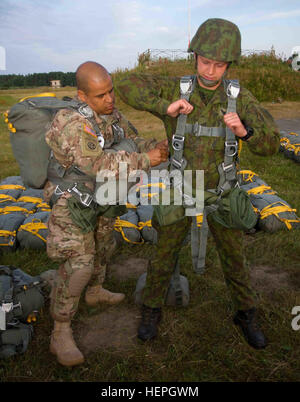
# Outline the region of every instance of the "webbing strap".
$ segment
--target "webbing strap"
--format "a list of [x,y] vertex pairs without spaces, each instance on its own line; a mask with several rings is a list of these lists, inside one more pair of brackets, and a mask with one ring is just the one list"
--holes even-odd
[[13,197],[9,195],[5,194],[0,194],[0,203],[3,202],[9,201],[16,202],[16,199]]
[[48,229],[47,225],[39,220],[33,220],[33,221],[26,224],[20,226],[19,231],[23,230],[26,231],[27,231],[41,239],[42,241],[46,243],[46,239],[42,237],[39,231],[43,229],[46,230]]
[[25,208],[20,207],[16,206],[6,206],[8,207],[0,208],[0,214],[7,215],[5,214],[9,214],[13,212],[21,212],[27,214],[32,214],[33,212],[34,211],[30,211]]
[[16,236],[16,231],[0,230],[0,236],[3,237]]
[[226,131],[224,127],[210,127],[202,126],[197,122],[194,124],[186,124],[185,127],[185,133],[190,134],[192,134],[197,137],[199,136],[216,137],[225,137],[226,135]]
[[143,239],[139,242],[134,242],[127,238],[123,230],[123,227],[132,228],[139,230],[139,227],[132,223],[126,220],[121,220],[120,217],[117,217],[114,226],[114,230],[120,233],[125,241],[132,244],[142,244],[144,243],[144,239],[142,238]]
[[257,176],[257,174],[250,170],[242,170],[236,173],[239,175],[242,175],[242,180],[248,182],[248,181],[253,182],[253,180],[252,180],[254,176]]
[[202,218],[201,227],[199,230],[199,219],[196,215],[192,219],[191,234],[191,250],[193,267],[196,274],[203,274],[205,270],[205,259],[206,255],[207,241],[209,229],[207,221],[207,210],[205,207]]
[[267,193],[269,195],[273,195],[278,193],[272,189],[270,186],[265,185],[261,185],[248,190],[247,191],[248,194],[254,194],[254,195],[258,194],[262,194]]
[[[224,162],[218,166],[218,170],[220,179],[217,189],[218,194],[224,191],[232,188],[236,185],[237,181],[235,159],[238,152],[238,142],[235,137],[234,133],[226,126],[226,134],[224,154]],[[236,113],[236,100],[239,94],[240,88],[238,80],[231,80],[229,81],[225,81],[224,83],[228,100],[227,113]]]
[[42,203],[43,201],[43,199],[42,198],[26,196],[21,196],[23,197],[18,198],[17,202],[33,203],[37,204],[38,203]]
[[[177,119],[177,124],[175,133],[172,138],[172,144],[174,152],[170,160],[170,170],[178,169],[182,171],[184,170],[187,164],[186,160],[183,156],[184,145],[185,135],[185,131],[187,116],[186,114],[180,114]],[[180,81],[180,89],[181,99],[185,99],[185,100],[189,101],[190,96],[194,88],[195,82],[195,76],[183,76]]]
[[49,204],[45,202],[44,202],[37,204],[37,208],[42,211],[51,211],[51,208]]
[[[238,152],[238,143],[233,132],[227,127],[225,128],[207,128],[203,132],[212,137],[212,132],[217,136],[224,136],[220,134],[225,132],[225,139],[224,162],[218,166],[218,170],[220,178],[218,186],[215,192],[220,195],[225,190],[233,188],[237,183],[237,179],[235,159]],[[213,205],[208,207],[204,207],[203,216],[203,220],[200,229],[197,223],[197,217],[193,217],[191,232],[191,247],[193,266],[196,273],[200,274],[204,273],[205,267],[205,261],[208,235],[209,229],[206,216],[218,207]],[[236,99],[241,89],[237,80],[232,80],[228,82],[224,82],[228,99],[227,113],[236,113]],[[207,135],[205,134],[201,134],[201,129],[199,135]]]
[[141,230],[145,227],[152,227],[152,223],[151,218],[150,220],[143,222],[140,221],[138,224],[138,229]]
[[11,184],[7,184],[5,185],[0,185],[0,190],[14,190],[18,189],[25,190],[25,187],[20,185]]
[[287,226],[287,227],[290,231],[292,228],[291,222],[300,222],[299,219],[289,219],[281,217],[278,214],[286,212],[296,212],[296,209],[294,209],[280,201],[273,203],[264,208],[260,211],[260,219],[264,219],[271,215],[274,215]]

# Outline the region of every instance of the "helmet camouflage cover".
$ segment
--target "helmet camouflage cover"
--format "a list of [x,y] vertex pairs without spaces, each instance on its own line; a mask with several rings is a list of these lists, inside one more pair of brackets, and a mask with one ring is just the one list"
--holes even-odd
[[202,24],[201,24],[193,38],[188,49],[188,52],[194,52],[206,58],[214,60],[227,62],[238,61],[241,54],[241,35],[238,27],[233,23],[227,20],[216,18],[207,20]]

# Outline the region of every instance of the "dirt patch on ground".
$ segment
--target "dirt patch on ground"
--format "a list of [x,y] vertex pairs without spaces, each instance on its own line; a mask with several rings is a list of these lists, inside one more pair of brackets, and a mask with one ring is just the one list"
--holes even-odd
[[299,119],[300,102],[292,101],[284,101],[280,103],[268,102],[263,102],[261,103],[272,115],[274,119],[292,119],[297,118]]
[[107,271],[108,277],[112,276],[119,280],[131,279],[130,278],[136,279],[145,272],[147,272],[147,269],[149,261],[146,259],[142,258],[119,256],[119,261],[115,263],[110,265]]
[[[136,305],[126,306],[121,304],[117,306],[110,307],[105,311],[91,317],[83,319],[85,320],[78,323],[74,330],[74,335],[80,349],[86,355],[98,349],[105,349],[110,348],[120,352],[129,351],[135,348],[137,344],[137,330],[140,319],[140,310]],[[132,257],[118,256],[118,262],[110,265],[107,271],[108,277],[112,277],[120,281],[132,278],[136,279],[142,274],[147,271],[148,261],[147,259]]]
[[75,328],[74,334],[79,348],[86,355],[98,349],[105,349],[110,348],[124,352],[129,351],[135,348],[137,344],[137,329],[140,318],[140,310],[135,306],[120,306],[109,307],[106,311],[88,318],[84,318],[84,322],[79,322]]
[[266,266],[256,266],[251,268],[250,277],[251,277],[251,281],[253,288],[259,292],[269,294],[276,290],[283,289],[291,289],[292,287],[291,281],[288,273],[284,271],[280,271],[272,267]]

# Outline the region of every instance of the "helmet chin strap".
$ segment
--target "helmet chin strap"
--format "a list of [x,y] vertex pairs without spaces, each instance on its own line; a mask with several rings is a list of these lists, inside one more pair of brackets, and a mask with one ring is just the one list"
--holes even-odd
[[223,76],[218,80],[208,80],[201,76],[202,75],[197,74],[197,76],[202,83],[207,87],[214,87],[220,83],[223,78]]
[[[197,74],[197,78],[207,87],[214,87],[220,83],[221,83],[222,80],[224,80],[227,74],[227,72],[231,64],[231,62],[229,62],[227,67],[224,73],[220,79],[218,80],[208,80],[203,77],[199,74]],[[197,67],[197,60],[196,62],[196,69]]]

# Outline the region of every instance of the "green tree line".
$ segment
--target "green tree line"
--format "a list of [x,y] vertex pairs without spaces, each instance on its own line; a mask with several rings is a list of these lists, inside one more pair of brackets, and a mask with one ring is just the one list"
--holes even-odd
[[47,86],[51,85],[50,80],[61,80],[61,86],[76,86],[75,72],[50,72],[48,73],[36,73],[24,75],[14,74],[0,75],[0,89],[19,88]]

